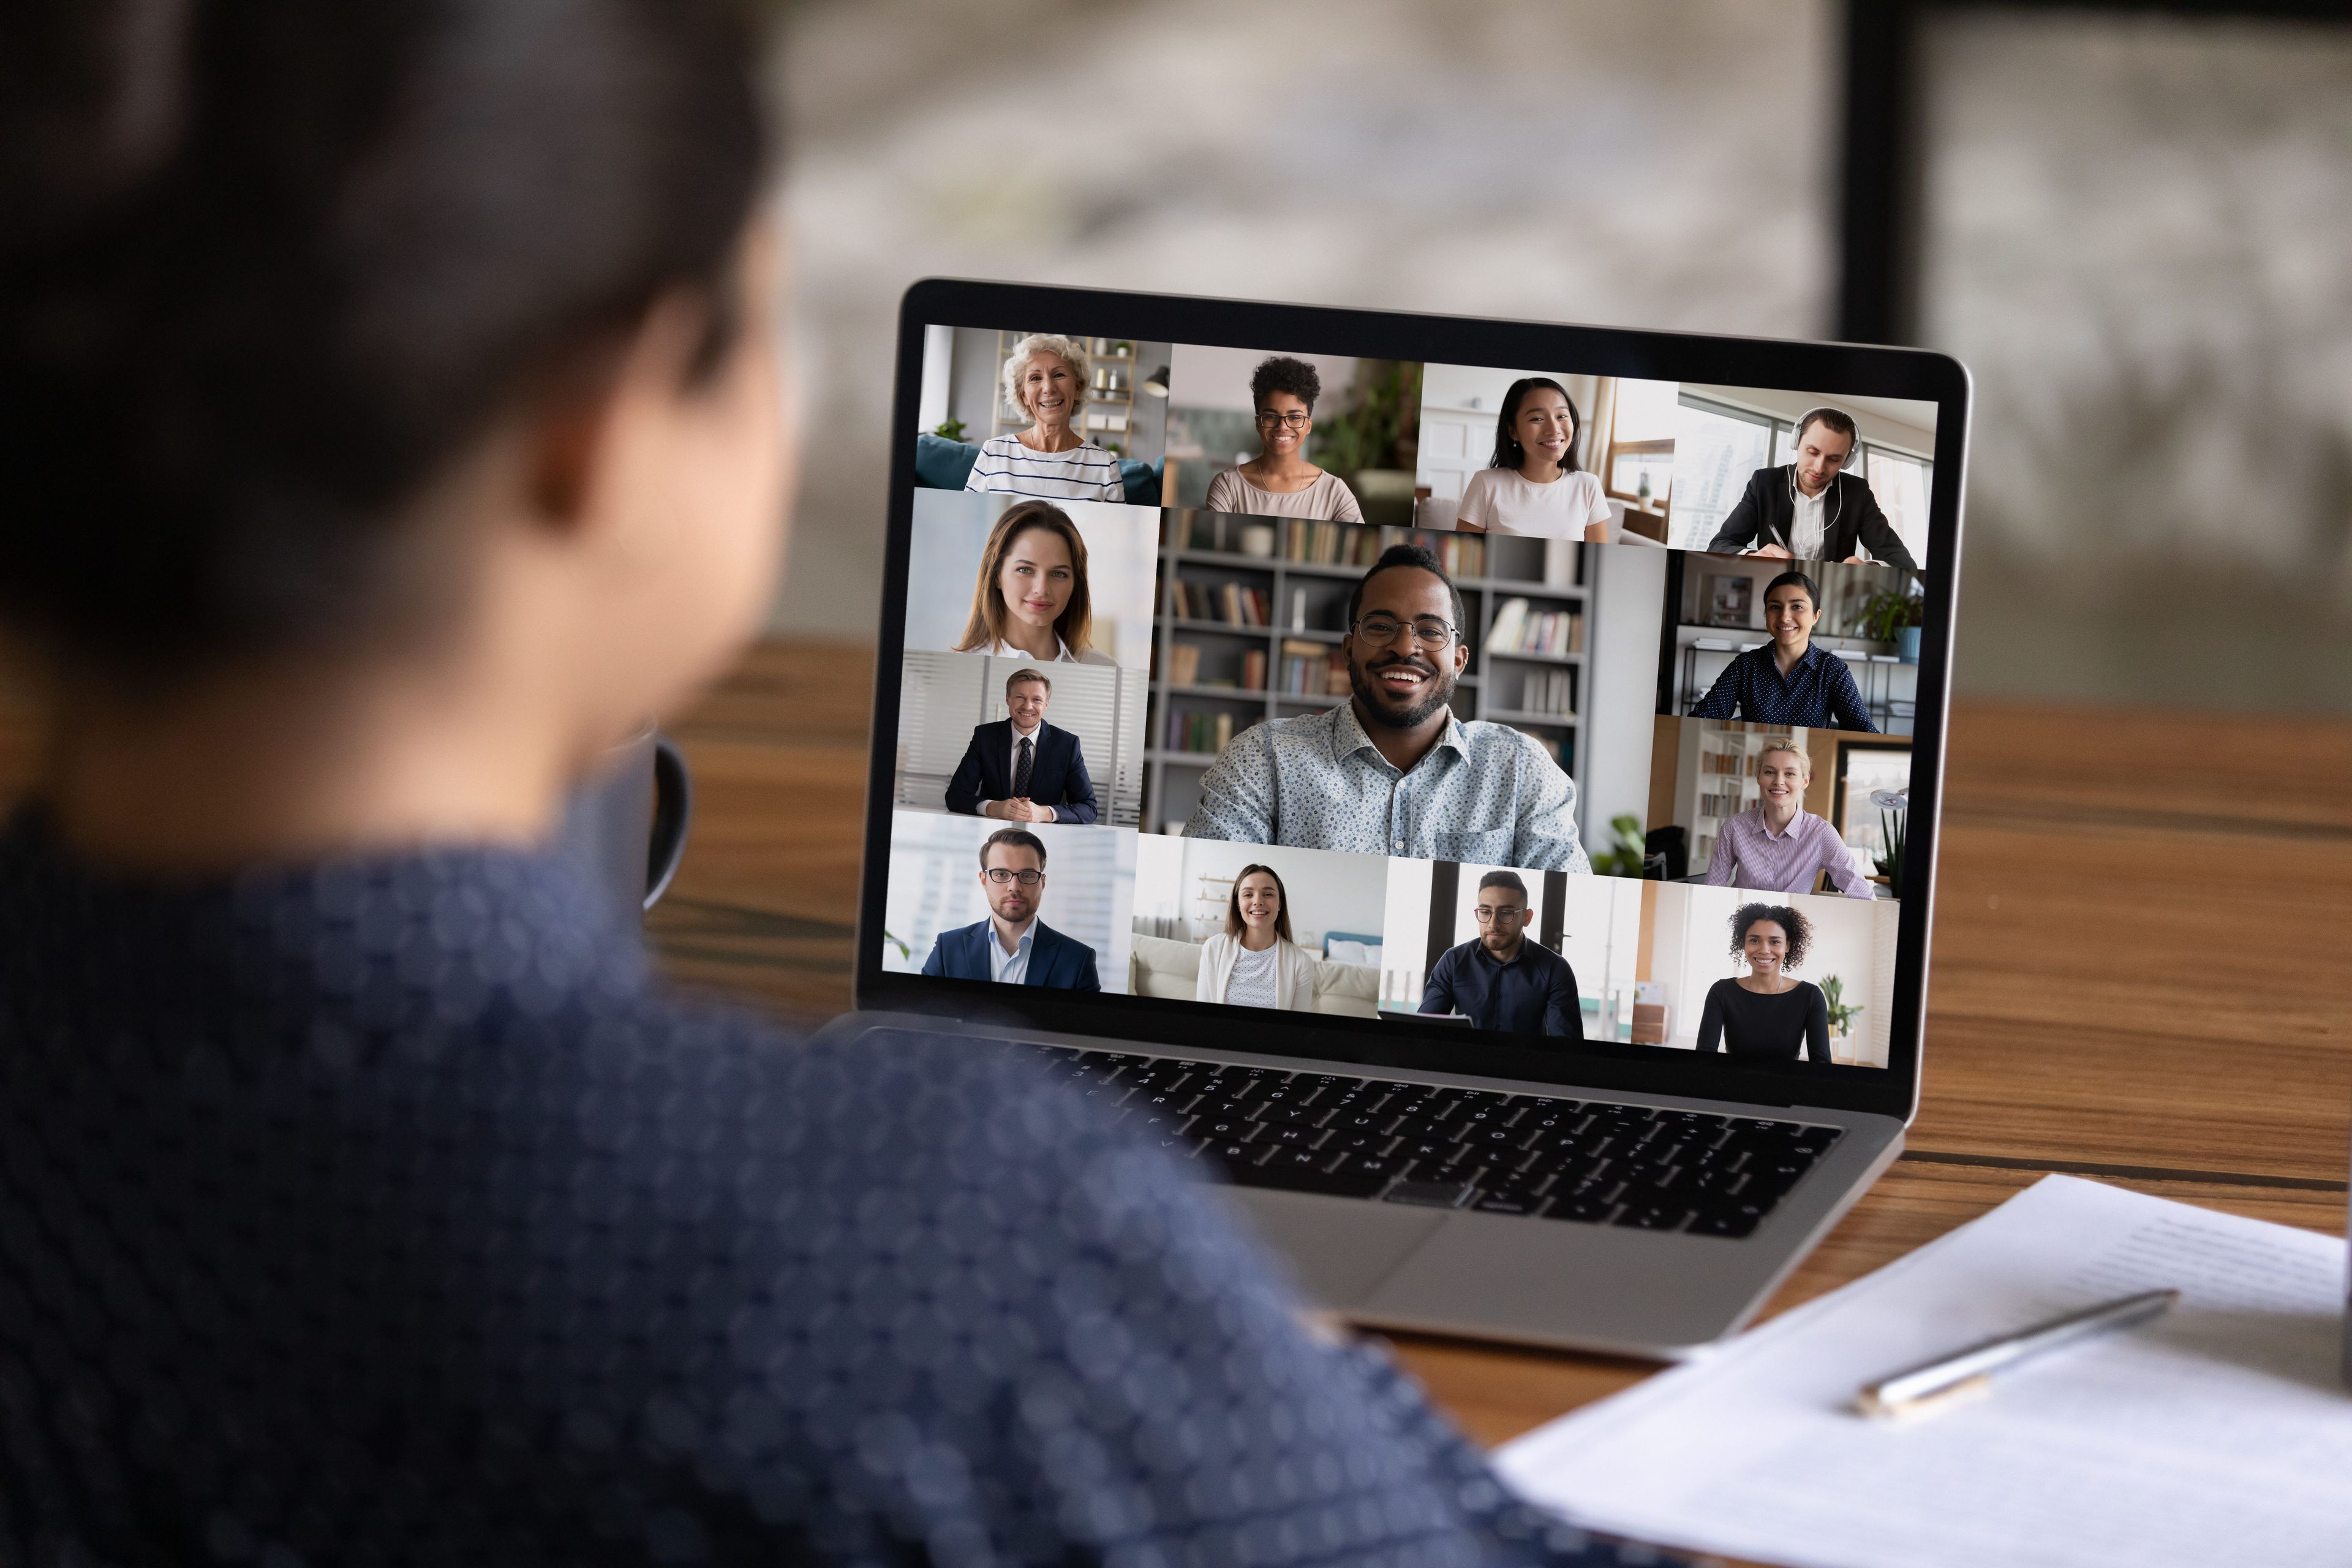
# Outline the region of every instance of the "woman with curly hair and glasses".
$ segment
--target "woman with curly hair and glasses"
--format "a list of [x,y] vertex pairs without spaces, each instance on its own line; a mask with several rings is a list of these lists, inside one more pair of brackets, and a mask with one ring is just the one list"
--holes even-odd
[[1752,902],[1740,906],[1731,919],[1731,953],[1747,963],[1748,973],[1716,982],[1706,994],[1696,1048],[1702,1054],[1721,1050],[1736,1058],[1794,1061],[1801,1056],[1810,1065],[1829,1065],[1827,998],[1817,985],[1793,978],[1789,973],[1801,964],[1812,935],[1807,918],[1793,906]]
[[1251,387],[1260,456],[1215,476],[1207,493],[1208,510],[1276,516],[1360,523],[1364,520],[1355,496],[1339,478],[1306,459],[1305,449],[1313,429],[1313,410],[1322,393],[1319,373],[1311,363],[1291,356],[1272,356],[1260,363],[1252,377]]
[[966,490],[1058,499],[1122,502],[1126,496],[1118,460],[1110,452],[1084,439],[1076,421],[1086,406],[1090,372],[1088,355],[1076,339],[1034,332],[1016,342],[1002,366],[1002,392],[1005,405],[1029,416],[1029,428],[986,440],[966,482]]

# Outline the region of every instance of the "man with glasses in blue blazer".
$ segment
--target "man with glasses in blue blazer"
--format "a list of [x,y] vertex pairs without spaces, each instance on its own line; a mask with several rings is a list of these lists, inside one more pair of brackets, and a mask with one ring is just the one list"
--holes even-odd
[[1100,991],[1094,949],[1047,926],[1037,916],[1044,896],[1047,851],[1042,839],[1023,828],[1004,828],[992,833],[982,847],[980,878],[992,909],[991,918],[940,934],[921,973],[934,976],[1087,991]]

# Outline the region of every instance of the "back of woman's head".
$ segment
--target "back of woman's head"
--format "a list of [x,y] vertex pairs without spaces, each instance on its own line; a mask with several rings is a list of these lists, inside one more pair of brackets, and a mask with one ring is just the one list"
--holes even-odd
[[26,0],[0,17],[0,621],[67,662],[142,677],[284,649],[352,628],[383,608],[401,509],[488,431],[516,398],[598,374],[656,299],[684,287],[711,301],[697,374],[723,359],[732,330],[730,268],[763,162],[751,37],[728,0]]

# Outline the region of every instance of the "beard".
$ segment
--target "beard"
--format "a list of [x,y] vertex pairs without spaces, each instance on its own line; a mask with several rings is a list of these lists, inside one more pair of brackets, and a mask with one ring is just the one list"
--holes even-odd
[[[1424,723],[1448,704],[1456,686],[1455,673],[1444,666],[1415,658],[1402,658],[1386,652],[1367,664],[1349,662],[1350,687],[1361,711],[1382,727],[1407,731]],[[1431,677],[1423,695],[1408,707],[1398,707],[1398,698],[1376,680],[1378,671],[1396,666],[1407,666]]]

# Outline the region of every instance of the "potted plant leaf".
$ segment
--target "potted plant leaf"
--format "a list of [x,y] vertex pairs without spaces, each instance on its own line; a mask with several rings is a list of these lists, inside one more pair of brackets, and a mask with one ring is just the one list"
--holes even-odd
[[1335,415],[1318,418],[1311,455],[1315,462],[1339,475],[1354,490],[1369,523],[1408,526],[1412,522],[1422,366],[1404,362],[1364,361],[1346,407]]
[[1823,978],[1820,984],[1823,994],[1830,1029],[1833,1039],[1850,1043],[1853,1022],[1865,1008],[1862,1005],[1845,1004],[1843,1000],[1843,980],[1833,973]]
[[1874,641],[1894,644],[1898,658],[1906,664],[1918,662],[1920,628],[1924,615],[1924,598],[1920,595],[1883,589],[1864,603],[1858,621],[1862,635]]

